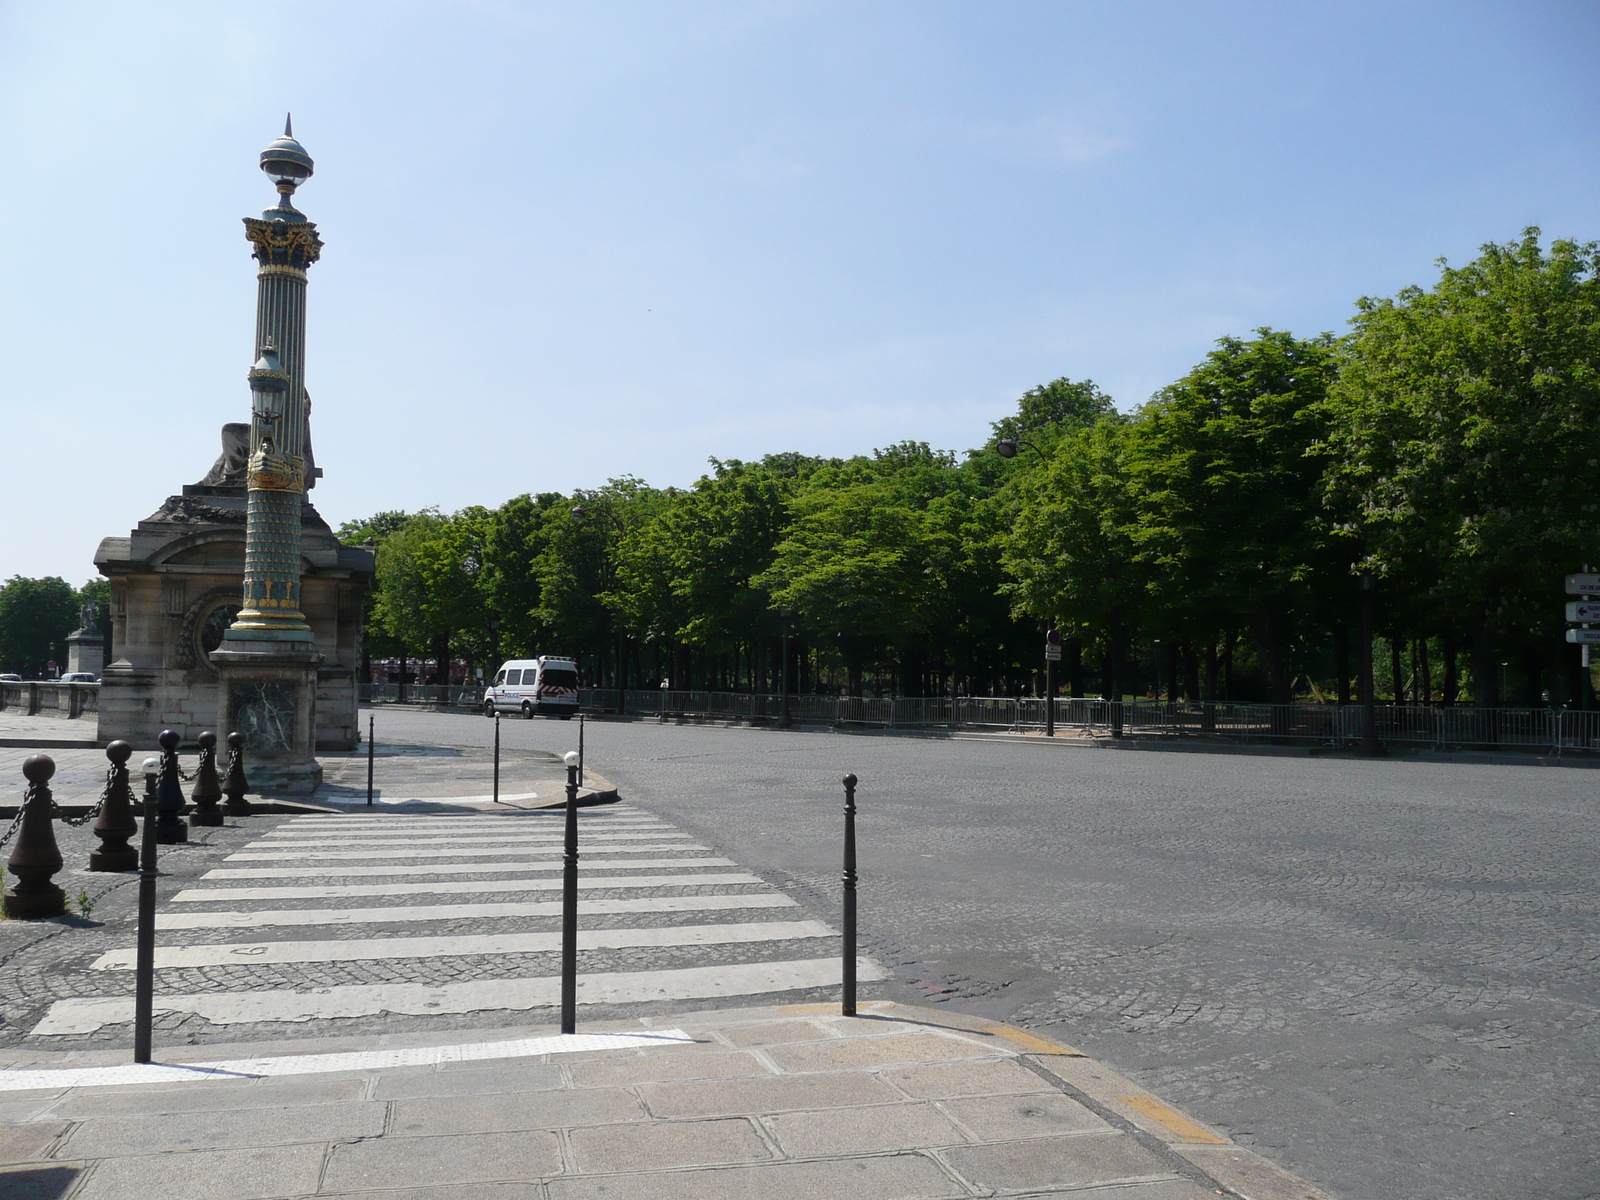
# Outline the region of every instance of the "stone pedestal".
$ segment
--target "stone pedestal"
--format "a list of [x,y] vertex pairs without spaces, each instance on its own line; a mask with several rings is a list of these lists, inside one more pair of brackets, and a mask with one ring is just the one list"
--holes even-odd
[[68,660],[67,671],[72,672],[86,672],[98,677],[102,674],[104,663],[104,639],[97,630],[80,629],[68,635]]
[[323,659],[313,644],[283,643],[271,648],[239,648],[240,642],[228,641],[210,656],[220,673],[217,729],[223,738],[236,731],[243,736],[248,790],[261,793],[308,794],[322,783],[322,767],[315,759],[318,669]]

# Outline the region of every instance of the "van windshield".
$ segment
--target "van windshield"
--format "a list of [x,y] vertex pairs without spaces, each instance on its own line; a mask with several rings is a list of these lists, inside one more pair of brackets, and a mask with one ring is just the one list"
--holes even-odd
[[577,689],[578,685],[577,673],[573,669],[559,668],[547,668],[542,671],[540,682],[541,686]]

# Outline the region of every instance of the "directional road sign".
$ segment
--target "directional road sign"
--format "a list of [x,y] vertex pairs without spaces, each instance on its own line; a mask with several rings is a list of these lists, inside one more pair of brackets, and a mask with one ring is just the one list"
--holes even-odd
[[1570,574],[1565,577],[1565,590],[1567,594],[1580,595],[1600,595],[1600,574],[1588,573]]
[[1566,633],[1566,642],[1574,644],[1600,644],[1600,629],[1569,629]]
[[1566,603],[1566,619],[1571,622],[1591,622],[1600,623],[1600,602],[1576,601]]
[[1057,662],[1061,661],[1062,655],[1062,650],[1059,644],[1052,645],[1048,643],[1045,648],[1045,657],[1047,661],[1053,662]]

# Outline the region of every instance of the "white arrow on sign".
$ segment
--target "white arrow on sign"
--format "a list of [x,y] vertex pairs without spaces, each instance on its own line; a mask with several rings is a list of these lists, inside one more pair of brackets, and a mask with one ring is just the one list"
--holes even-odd
[[1570,574],[1565,577],[1565,590],[1567,594],[1580,595],[1600,595],[1600,574],[1588,573]]
[[1600,644],[1600,629],[1568,629],[1566,633],[1566,642],[1573,644]]
[[1567,620],[1573,622],[1595,622],[1600,623],[1600,602],[1575,601],[1567,603],[1565,607]]

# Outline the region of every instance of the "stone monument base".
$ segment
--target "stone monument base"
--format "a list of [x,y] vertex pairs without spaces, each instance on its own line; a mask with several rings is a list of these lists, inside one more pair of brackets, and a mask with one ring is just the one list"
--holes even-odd
[[243,736],[246,775],[250,792],[308,794],[322,783],[322,767],[315,757],[318,667],[324,659],[312,643],[262,642],[228,639],[210,657],[220,673],[217,729],[223,743],[235,730]]

